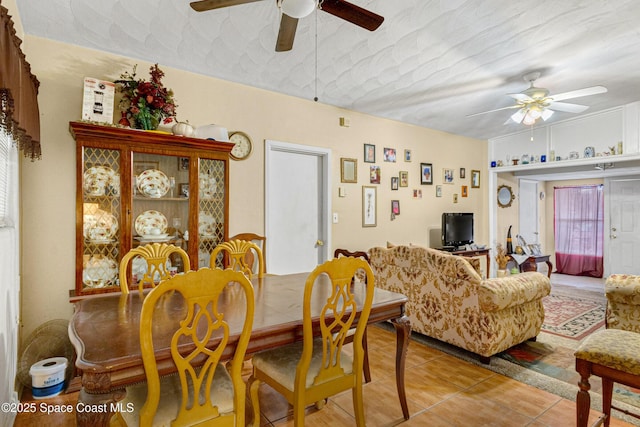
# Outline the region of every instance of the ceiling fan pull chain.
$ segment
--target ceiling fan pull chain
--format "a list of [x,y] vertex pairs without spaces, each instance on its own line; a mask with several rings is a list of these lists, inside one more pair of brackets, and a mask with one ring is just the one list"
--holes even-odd
[[318,12],[316,8],[315,15],[315,78],[314,87],[315,85],[314,92],[315,92],[314,101],[317,102],[318,100],[318,89],[317,91],[318,83]]

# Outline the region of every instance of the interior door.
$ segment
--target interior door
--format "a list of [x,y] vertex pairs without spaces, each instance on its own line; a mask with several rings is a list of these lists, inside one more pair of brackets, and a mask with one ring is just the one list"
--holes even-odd
[[609,248],[607,260],[608,270],[605,274],[640,274],[640,266],[637,262],[640,258],[640,178],[632,179],[610,179],[609,184]]
[[[521,235],[525,240],[529,244],[539,243],[539,228],[538,205],[538,181],[520,179],[519,184],[519,224],[517,234]],[[513,236],[514,240],[515,243],[515,236]]]
[[275,274],[285,274],[310,271],[329,258],[328,251],[330,247],[329,236],[330,204],[329,200],[330,176],[330,150],[314,147],[271,141],[267,141],[266,152],[265,178],[266,186],[265,228],[267,236],[267,272]]

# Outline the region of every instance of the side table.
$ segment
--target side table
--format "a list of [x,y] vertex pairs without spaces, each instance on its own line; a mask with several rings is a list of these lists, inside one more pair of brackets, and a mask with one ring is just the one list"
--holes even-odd
[[[518,265],[520,272],[533,271],[537,271],[537,264],[543,262],[547,263],[548,268],[548,272],[547,274],[550,279],[553,267],[552,261],[551,263],[550,259],[550,255],[529,255],[528,258]],[[509,257],[517,263],[517,261],[510,254]]]

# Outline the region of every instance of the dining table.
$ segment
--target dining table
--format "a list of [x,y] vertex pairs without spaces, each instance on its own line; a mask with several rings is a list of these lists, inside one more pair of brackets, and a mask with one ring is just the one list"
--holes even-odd
[[[146,381],[139,340],[140,314],[144,298],[150,289],[141,292],[103,294],[74,301],[74,312],[69,324],[69,336],[77,354],[75,364],[77,373],[81,378],[81,386],[76,407],[76,418],[78,426],[108,426],[113,413],[129,409],[118,404],[126,394],[126,386]],[[303,294],[308,272],[282,275],[268,275],[262,278],[253,278],[255,309],[251,335],[247,350],[247,355],[268,349],[283,346],[303,339]],[[405,362],[411,331],[410,321],[405,313],[406,295],[374,287],[374,294],[368,324],[389,321],[394,325],[396,333],[395,369],[397,390],[403,417],[409,419],[404,380]],[[180,293],[174,293],[156,307],[158,321],[154,320],[154,351],[160,374],[167,375],[177,371],[170,354],[170,336],[177,330],[184,304]],[[218,302],[218,308],[230,326],[230,337],[223,358],[231,360],[244,318],[244,297],[231,284],[222,293]],[[311,311],[314,325],[318,325],[321,310],[330,292],[326,290],[313,295]],[[357,303],[357,321],[364,299],[364,286],[352,286]],[[326,282],[322,289],[331,289],[330,279],[324,274],[317,279]],[[191,348],[180,348],[187,353]]]

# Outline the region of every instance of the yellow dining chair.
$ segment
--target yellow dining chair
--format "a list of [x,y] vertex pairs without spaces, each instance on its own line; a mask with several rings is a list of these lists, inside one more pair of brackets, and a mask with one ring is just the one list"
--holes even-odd
[[137,257],[141,257],[146,263],[146,270],[142,278],[138,278],[138,288],[141,293],[145,285],[155,286],[158,281],[162,281],[171,277],[171,272],[167,270],[167,264],[172,254],[176,253],[181,259],[185,272],[190,271],[190,262],[187,253],[182,249],[176,246],[164,243],[151,243],[153,244],[142,245],[130,250],[120,261],[119,272],[119,278],[121,290],[123,294],[129,294],[129,286],[127,278],[127,271],[129,263],[133,261]]
[[215,247],[210,258],[210,267],[215,269],[217,258],[220,253],[225,253],[229,256],[228,267],[233,270],[240,271],[250,278],[253,274],[252,265],[247,263],[247,254],[253,251],[258,259],[258,277],[262,278],[265,272],[262,252],[258,246],[252,242],[241,240],[233,240],[219,244]]
[[[365,382],[371,382],[371,375],[368,354],[367,328],[365,328],[363,336],[363,347],[364,351],[363,368]],[[334,258],[338,258],[342,256],[360,258],[364,259],[369,264],[369,257],[367,253],[362,251],[349,251],[345,249],[336,249],[334,252]],[[351,329],[345,338],[344,344],[351,344],[355,335],[355,329]],[[359,270],[358,275],[354,276],[354,279],[362,280],[360,279],[366,280],[366,278],[359,277],[365,272]]]
[[[365,426],[363,395],[363,360],[364,354],[362,340],[371,308],[374,289],[374,277],[369,264],[361,258],[342,257],[325,262],[312,271],[306,280],[303,302],[303,341],[253,354],[253,371],[249,384],[254,413],[254,427],[259,426],[260,410],[258,395],[259,386],[264,381],[284,396],[293,407],[295,426],[304,426],[305,406],[321,401],[345,390],[352,389],[355,417],[358,426]],[[342,351],[345,337],[354,324],[356,329],[354,340],[353,358]],[[352,281],[353,277],[360,268],[366,272],[366,282]],[[321,334],[318,338],[314,338],[314,323]],[[312,318],[312,308],[319,321]],[[362,310],[357,318],[358,309]]]
[[[265,267],[264,272],[266,275],[266,237],[253,233],[239,233],[229,238],[229,240],[240,240],[249,241],[256,244],[262,252],[263,262]],[[247,264],[252,266],[252,270],[254,274],[259,273],[259,264],[254,256],[252,252],[248,252],[245,258]]]
[[[254,314],[254,298],[252,285],[244,274],[232,270],[210,269],[205,267],[164,281],[149,292],[144,301],[140,317],[140,342],[143,361],[147,382],[127,388],[126,396],[122,403],[122,408],[134,408],[133,412],[118,413],[112,419],[112,425],[145,426],[190,426],[194,425],[245,426],[246,386],[242,378],[242,364],[251,334]],[[167,304],[158,303],[164,298],[171,298],[171,307],[175,307],[174,298],[179,298],[177,294],[181,294],[183,298],[180,308],[172,311],[182,315],[179,320],[175,320],[175,333],[169,335],[171,356],[178,371],[178,375],[170,375],[160,378],[154,350],[154,332],[158,330],[156,323],[164,323],[173,318],[165,313]],[[224,313],[218,312],[218,304],[225,291],[243,295],[244,303],[243,323],[228,323]],[[228,370],[224,366],[222,358],[226,346],[234,333],[239,333],[235,351]],[[210,345],[212,338],[220,338]]]

